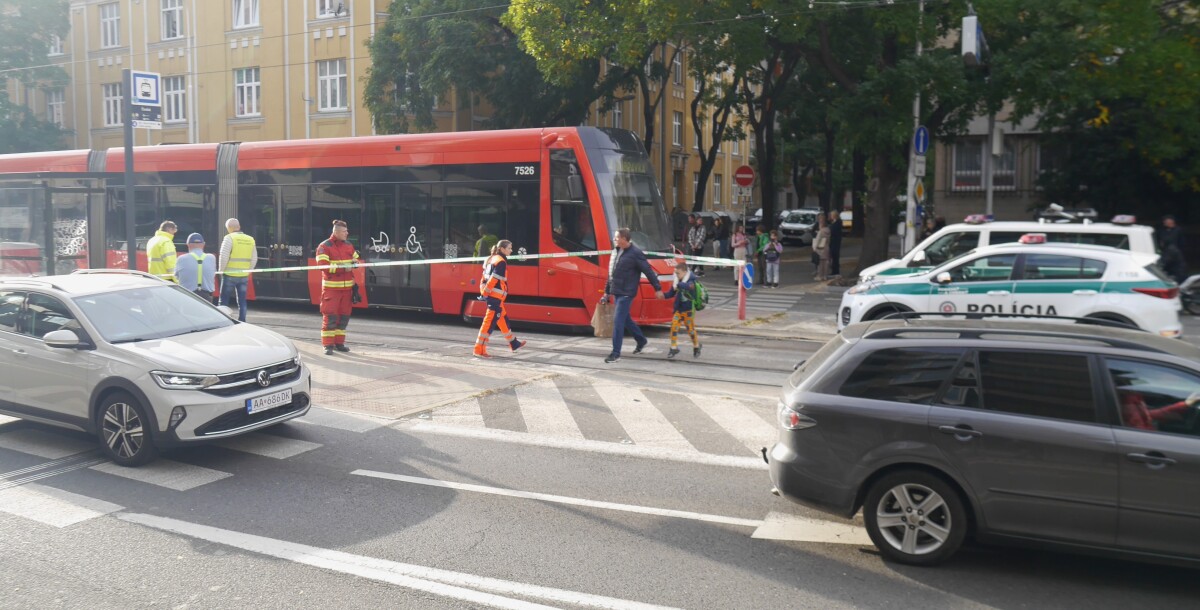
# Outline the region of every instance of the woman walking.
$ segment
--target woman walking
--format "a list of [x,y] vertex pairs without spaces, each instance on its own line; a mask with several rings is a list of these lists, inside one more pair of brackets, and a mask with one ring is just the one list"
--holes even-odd
[[484,266],[480,286],[481,295],[486,298],[487,308],[474,349],[474,355],[481,358],[490,358],[487,349],[487,344],[493,331],[498,328],[504,335],[513,352],[524,346],[526,342],[517,340],[511,331],[504,306],[509,291],[507,277],[507,257],[512,254],[513,247],[510,240],[501,240],[491,247],[490,256]]
[[[741,263],[745,263],[747,256],[747,248],[748,240],[745,233],[744,225],[738,224],[734,230],[732,241],[733,258]],[[742,265],[734,266],[734,285],[737,286],[740,280],[740,276]]]
[[824,214],[818,216],[819,229],[813,243],[813,250],[819,258],[818,268],[814,279],[820,281],[824,281],[828,279],[831,258],[830,245],[830,238],[831,232]]

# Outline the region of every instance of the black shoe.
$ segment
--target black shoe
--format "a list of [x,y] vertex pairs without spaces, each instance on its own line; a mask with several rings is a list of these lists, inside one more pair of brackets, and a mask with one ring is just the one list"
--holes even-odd
[[668,352],[667,357],[668,359],[672,359],[681,352],[680,351],[680,350],[675,348],[671,348]]
[[612,363],[616,362],[620,360],[620,355],[615,354],[611,354],[605,358],[604,363]]
[[693,353],[694,358],[699,358],[701,354],[701,352],[702,347],[698,346],[694,348]]
[[327,355],[333,355],[334,350],[334,346],[325,346],[324,350],[324,354]]
[[343,344],[337,344],[333,347],[339,352],[349,352],[352,350]]
[[637,345],[637,347],[633,350],[633,354],[641,354],[648,343],[648,341],[645,341]]
[[520,341],[514,340],[510,345],[512,351],[514,352],[523,347],[528,343],[525,341]]

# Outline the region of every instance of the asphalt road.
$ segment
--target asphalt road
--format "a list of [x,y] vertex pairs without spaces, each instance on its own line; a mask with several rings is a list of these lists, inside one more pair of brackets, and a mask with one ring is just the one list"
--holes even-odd
[[[419,416],[391,422],[318,410],[309,417],[228,443],[174,451],[146,469],[128,470],[93,461],[91,439],[19,421],[0,423],[0,608],[241,608],[424,608],[535,607],[838,608],[1194,607],[1200,589],[1194,570],[1026,550],[971,548],[940,569],[917,569],[885,563],[862,539],[861,529],[772,497],[766,471],[745,446],[739,458],[690,449],[656,452],[640,446],[494,429],[431,425]],[[617,383],[654,398],[646,408],[688,414],[672,395],[732,397],[747,406],[756,429],[773,417],[773,396],[794,360],[814,351],[816,344],[718,335],[705,336],[704,359],[667,362],[660,351],[603,365],[603,340],[546,332],[521,333],[546,351],[502,363],[535,371],[554,368],[592,383]],[[467,360],[472,329],[456,321],[408,315],[374,314],[355,318],[349,339],[411,354],[414,362]],[[283,308],[268,312],[277,328],[306,342],[315,337],[311,313]],[[681,418],[666,418],[689,440],[696,429]],[[650,347],[665,348],[665,338],[656,331]],[[558,384],[569,402],[571,385]]]

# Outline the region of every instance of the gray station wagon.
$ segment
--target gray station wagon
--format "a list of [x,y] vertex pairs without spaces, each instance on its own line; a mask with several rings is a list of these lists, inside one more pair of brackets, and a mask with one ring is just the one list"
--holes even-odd
[[906,564],[931,565],[949,559],[969,536],[985,542],[1031,543],[1104,554],[1188,563],[1200,560],[1200,350],[1179,341],[1133,330],[1036,321],[943,318],[852,324],[800,366],[784,385],[779,410],[780,440],[769,452],[770,475],[778,495],[829,512],[852,517],[861,507],[868,533],[885,558]]

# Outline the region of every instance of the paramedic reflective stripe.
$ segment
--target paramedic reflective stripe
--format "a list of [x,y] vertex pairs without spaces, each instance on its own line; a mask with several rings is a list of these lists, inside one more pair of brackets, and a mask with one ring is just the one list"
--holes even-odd
[[507,282],[507,278],[505,276],[501,276],[494,273],[485,275],[484,280],[486,281],[492,279],[496,279],[503,282]]
[[506,296],[507,292],[503,290],[496,288],[488,289],[487,296]]
[[322,262],[329,262],[330,260],[329,256],[325,254],[318,254],[315,258],[315,260]]
[[354,280],[346,281],[341,281],[323,280],[322,285],[323,288],[332,288],[336,289],[347,288],[351,288],[354,284]]

